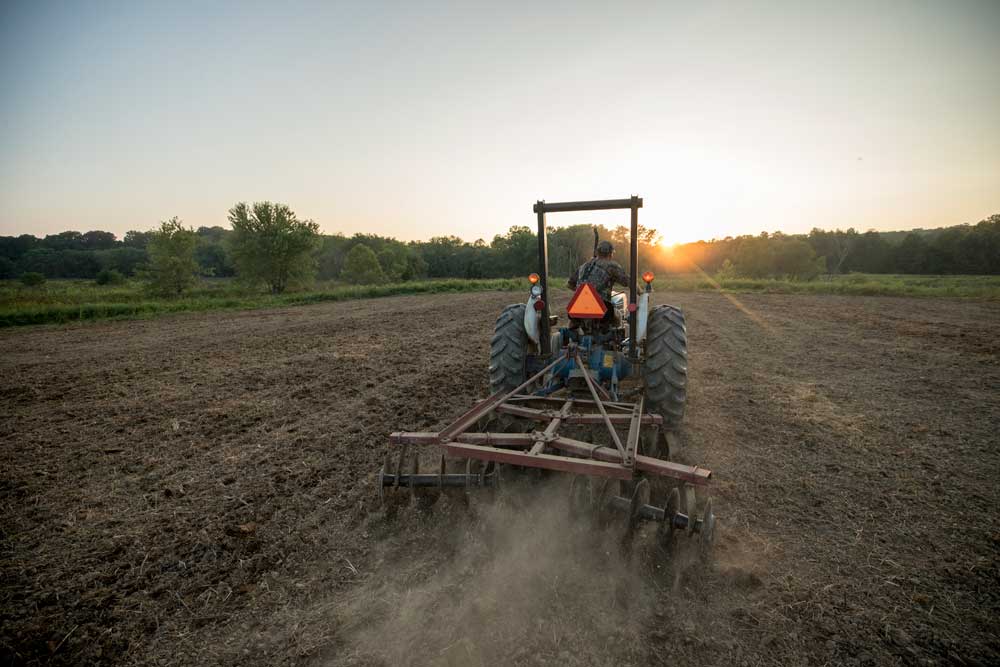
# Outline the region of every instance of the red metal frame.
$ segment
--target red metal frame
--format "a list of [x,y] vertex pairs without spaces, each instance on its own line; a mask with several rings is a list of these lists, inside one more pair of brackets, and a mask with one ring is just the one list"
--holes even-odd
[[[674,478],[698,486],[707,486],[711,477],[711,470],[671,462],[639,454],[638,445],[642,425],[658,428],[662,423],[662,417],[644,412],[644,399],[636,403],[603,400],[588,371],[584,374],[592,400],[566,396],[535,396],[521,392],[541,378],[560,361],[560,357],[512,391],[496,393],[478,403],[440,432],[396,432],[391,434],[389,443],[405,447],[412,445],[438,445],[450,456],[631,481],[636,471]],[[492,414],[504,414],[547,424],[544,429],[526,433],[471,432],[472,425]],[[603,447],[560,435],[558,430],[565,424],[605,424],[615,448]],[[628,424],[628,432],[624,445],[615,427]],[[584,366],[577,358],[578,367]]]

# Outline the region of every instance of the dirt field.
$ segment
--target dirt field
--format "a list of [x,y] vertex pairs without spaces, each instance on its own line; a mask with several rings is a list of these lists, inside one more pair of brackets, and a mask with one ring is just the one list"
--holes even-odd
[[563,491],[555,481],[490,504],[453,498],[382,509],[373,482],[391,431],[440,427],[466,406],[449,396],[485,396],[488,340],[496,313],[520,294],[482,293],[330,304],[289,309],[0,332],[0,499],[2,503],[0,657],[1,664],[342,665],[464,665],[997,664],[1000,660],[1000,304],[943,300],[748,295],[733,299],[710,293],[656,294],[656,301],[679,304],[687,312],[691,358],[689,408],[679,459],[713,468],[720,537],[714,564],[658,564],[646,555],[623,556],[611,535],[587,533],[566,518]]

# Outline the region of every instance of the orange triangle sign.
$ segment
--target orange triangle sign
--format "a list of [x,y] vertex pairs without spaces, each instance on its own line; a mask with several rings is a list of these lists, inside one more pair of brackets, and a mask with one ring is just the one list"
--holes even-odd
[[577,289],[570,301],[567,307],[567,312],[570,317],[576,319],[599,319],[604,317],[607,310],[605,303],[592,285],[588,283],[582,283]]

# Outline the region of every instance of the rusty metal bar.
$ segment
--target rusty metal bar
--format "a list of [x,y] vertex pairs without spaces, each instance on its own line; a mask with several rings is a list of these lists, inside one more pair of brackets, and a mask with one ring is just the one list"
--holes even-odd
[[573,399],[571,398],[565,402],[557,415],[551,419],[545,430],[539,435],[542,437],[537,437],[529,453],[533,455],[540,454],[544,449],[547,443],[555,436],[562,421],[569,412],[572,407]]
[[495,411],[499,413],[506,414],[536,421],[547,421],[552,418],[549,410],[543,410],[504,403],[497,406]]
[[545,469],[626,480],[632,480],[632,470],[616,463],[546,454],[533,454],[456,442],[448,442],[442,445],[447,453],[453,456]]
[[439,437],[441,441],[453,438],[466,430],[482,417],[491,412],[500,404],[537,380],[562,360],[562,357],[556,359],[547,366],[513,390],[504,394],[498,392],[480,402],[450,425],[440,432]]
[[639,470],[686,481],[692,484],[703,486],[708,485],[712,472],[707,469],[694,466],[689,466],[642,455],[637,455],[634,467]]
[[[472,433],[464,433],[456,437],[456,441],[485,446],[524,448],[528,448],[532,446],[534,440],[531,434],[484,433],[474,432]],[[439,432],[395,432],[390,435],[390,444],[398,444],[435,445],[440,443]]]
[[[565,423],[570,424],[594,424],[603,422],[603,417],[599,414],[589,413],[587,414],[572,414],[566,417]],[[641,424],[648,424],[657,425],[662,423],[662,418],[657,415],[644,414],[640,418]],[[631,417],[627,415],[609,414],[608,417],[614,424],[631,424]]]
[[573,406],[573,399],[569,398],[563,405],[559,413],[550,423],[544,431],[545,436],[549,438],[554,437],[561,423],[565,420]]
[[[708,486],[712,473],[708,469],[683,465],[637,454],[635,458],[635,469],[688,482],[700,486]],[[459,436],[460,443],[478,446],[482,448],[502,448],[529,449],[534,443],[533,435],[528,434],[466,433]],[[620,454],[615,449],[600,446],[563,436],[557,436],[549,444],[552,448],[589,459],[600,461],[616,463],[620,460]],[[438,434],[433,432],[397,432],[390,435],[390,443],[397,444],[406,443],[420,445],[439,444]],[[520,465],[531,466],[530,459],[516,462]]]
[[[603,406],[603,401],[610,401],[611,397],[607,390],[601,385],[593,382],[592,387],[598,392],[599,396],[595,396],[595,399],[602,401],[601,405]],[[576,359],[580,364],[580,370],[584,373],[585,377],[589,377],[588,369],[582,365],[582,360],[577,353]]]
[[623,465],[630,465],[631,463],[628,456],[623,447],[619,437],[603,405],[598,397],[593,380],[589,374],[589,370],[584,368],[578,351],[575,356],[577,362],[584,372],[584,378],[593,398],[596,403],[614,443],[621,454],[621,458]]
[[[636,455],[635,460],[635,469],[681,480],[700,486],[707,486],[711,477],[711,470],[684,465],[641,455]],[[610,462],[619,460],[620,456],[617,451],[608,447],[603,447],[570,438],[560,436],[549,442],[550,446],[556,449],[577,455]]]

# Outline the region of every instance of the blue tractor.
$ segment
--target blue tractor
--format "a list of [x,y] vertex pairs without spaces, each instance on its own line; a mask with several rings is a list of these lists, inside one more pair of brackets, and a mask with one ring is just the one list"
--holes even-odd
[[[687,346],[684,314],[680,308],[668,305],[649,306],[654,275],[648,271],[642,274],[643,288],[638,290],[638,209],[642,207],[642,199],[634,196],[629,199],[558,203],[537,202],[534,207],[538,222],[538,272],[530,275],[532,284],[527,303],[507,306],[496,321],[490,355],[490,381],[493,392],[514,388],[556,358],[563,358],[535,391],[540,395],[548,395],[565,387],[585,389],[585,373],[604,388],[613,401],[644,395],[646,411],[661,415],[666,429],[677,429],[684,415],[687,379]],[[586,281],[580,283],[569,303],[566,325],[557,328],[558,318],[550,314],[546,212],[631,209],[628,292],[615,292],[607,305]],[[579,354],[567,354],[567,348],[574,348]]]

